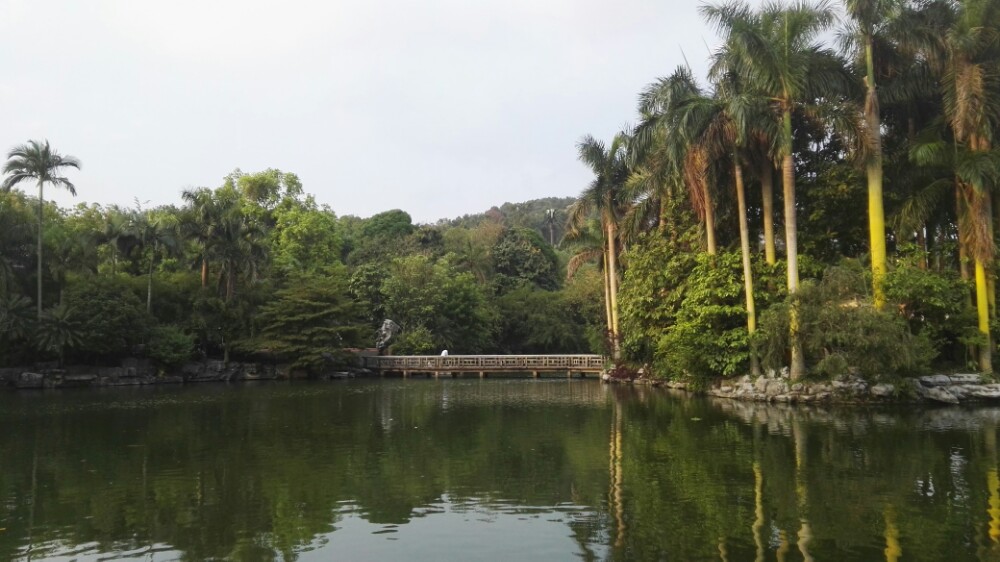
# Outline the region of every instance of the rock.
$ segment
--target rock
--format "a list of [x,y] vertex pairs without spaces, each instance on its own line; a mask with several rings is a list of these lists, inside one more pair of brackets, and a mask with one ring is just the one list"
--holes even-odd
[[1000,399],[1000,384],[991,384],[987,385],[978,385],[970,386],[970,395],[976,398],[987,399]]
[[972,390],[971,385],[951,385],[947,390],[959,400],[963,400],[970,396]]
[[41,373],[27,372],[22,372],[14,384],[18,389],[40,389],[44,387],[45,375]]
[[894,385],[889,384],[885,383],[880,383],[882,384],[877,384],[871,387],[870,390],[871,395],[880,398],[891,398],[895,394],[896,390]]
[[923,386],[930,387],[937,387],[948,386],[952,384],[950,376],[940,374],[938,375],[923,376],[918,379]]
[[608,382],[612,379],[611,378],[610,374],[606,373],[607,372],[601,374],[601,380],[604,382]]
[[950,404],[958,404],[959,400],[956,396],[947,390],[939,386],[936,386],[925,389],[923,393],[924,397],[930,400]]
[[780,395],[785,394],[789,391],[787,383],[783,381],[779,380],[771,380],[766,385],[765,394],[772,396],[776,396]]
[[759,393],[766,394],[769,383],[769,379],[765,377],[759,377],[753,384],[753,390]]
[[982,383],[982,377],[978,374],[954,374],[948,376],[952,384],[974,385],[978,385]]

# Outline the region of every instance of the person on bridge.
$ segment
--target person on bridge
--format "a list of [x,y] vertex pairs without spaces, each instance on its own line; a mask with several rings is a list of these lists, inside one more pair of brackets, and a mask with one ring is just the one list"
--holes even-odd
[[441,356],[448,356],[448,350],[446,349],[441,352]]

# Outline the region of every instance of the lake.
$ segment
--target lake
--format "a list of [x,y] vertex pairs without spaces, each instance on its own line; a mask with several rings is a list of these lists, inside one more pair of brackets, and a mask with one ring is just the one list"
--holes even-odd
[[0,560],[604,560],[1000,560],[1000,485],[997,444],[1000,408],[862,407],[825,408],[774,406],[689,397],[654,388],[604,385],[592,380],[454,379],[446,378],[180,386],[43,392],[0,392]]

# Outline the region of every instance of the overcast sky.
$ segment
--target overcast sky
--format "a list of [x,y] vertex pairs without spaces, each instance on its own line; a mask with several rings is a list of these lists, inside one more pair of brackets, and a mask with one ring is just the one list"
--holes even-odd
[[419,223],[486,210],[492,205],[544,197],[576,195],[590,181],[590,172],[576,160],[575,143],[586,133],[605,140],[634,118],[637,94],[648,83],[669,73],[686,58],[701,74],[714,36],[697,15],[698,2],[685,0],[209,0],[0,0],[0,149],[32,139],[48,139],[56,149],[80,158],[84,170],[68,172],[80,193],[75,200],[64,193],[45,193],[63,206],[81,201],[132,205],[134,198],[154,204],[179,202],[181,189],[202,186],[217,187],[230,170],[256,171],[272,167],[299,174],[306,191],[341,214],[368,215],[394,208],[406,209]]

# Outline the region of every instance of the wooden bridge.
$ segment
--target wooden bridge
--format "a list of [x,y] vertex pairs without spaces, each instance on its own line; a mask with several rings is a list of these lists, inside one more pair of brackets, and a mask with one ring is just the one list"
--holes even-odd
[[531,373],[533,377],[539,378],[542,373],[565,373],[568,378],[578,373],[582,378],[588,373],[599,373],[605,368],[606,360],[603,356],[597,355],[450,355],[448,356],[371,356],[363,357],[365,367],[382,375],[397,373],[405,377],[415,374],[424,374],[431,376],[449,375],[455,377],[464,373],[477,373],[482,378],[491,373]]

